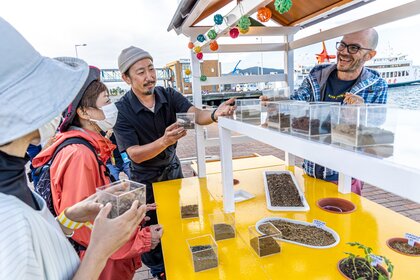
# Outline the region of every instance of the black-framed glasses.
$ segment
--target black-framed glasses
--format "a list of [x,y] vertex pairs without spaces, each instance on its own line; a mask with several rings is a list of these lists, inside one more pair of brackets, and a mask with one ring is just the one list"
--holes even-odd
[[358,45],[354,44],[347,44],[343,42],[336,42],[336,48],[338,51],[342,51],[347,48],[348,53],[352,54],[356,54],[359,50],[367,50],[371,51],[373,49],[365,48],[364,48]]

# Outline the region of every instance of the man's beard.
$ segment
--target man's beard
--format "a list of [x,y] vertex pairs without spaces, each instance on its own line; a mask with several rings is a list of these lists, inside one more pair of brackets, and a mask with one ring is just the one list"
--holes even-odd
[[145,95],[152,95],[154,91],[155,85],[154,87],[155,83],[156,82],[151,82],[146,84],[143,86],[147,87],[151,85],[153,85],[153,86],[152,88],[147,90],[146,92],[145,90]]
[[154,91],[154,88],[151,89],[145,92],[145,95],[152,95]]
[[340,63],[337,63],[337,70],[341,72],[354,72],[358,70],[359,68],[363,67],[364,62],[363,59],[356,60],[352,57],[341,55],[340,54],[337,58],[337,62],[341,57],[345,59],[351,58],[350,62],[351,61],[347,66],[340,67]]

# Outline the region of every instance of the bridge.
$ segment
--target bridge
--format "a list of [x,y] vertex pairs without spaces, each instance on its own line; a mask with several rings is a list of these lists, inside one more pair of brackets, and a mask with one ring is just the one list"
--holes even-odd
[[[118,82],[124,82],[121,77],[121,75],[118,69],[101,69],[101,81],[105,83]],[[158,80],[165,81],[170,80],[170,74],[168,69],[160,68],[156,68],[157,78]]]

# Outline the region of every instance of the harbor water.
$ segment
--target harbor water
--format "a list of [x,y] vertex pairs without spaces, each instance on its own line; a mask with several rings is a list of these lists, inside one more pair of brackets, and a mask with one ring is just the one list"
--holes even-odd
[[397,106],[398,108],[405,109],[420,110],[420,85],[409,85],[407,86],[389,88],[388,93],[388,104]]

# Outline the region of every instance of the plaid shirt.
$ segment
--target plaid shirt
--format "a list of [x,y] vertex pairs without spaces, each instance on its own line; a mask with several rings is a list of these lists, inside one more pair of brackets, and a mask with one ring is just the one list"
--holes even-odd
[[[364,67],[361,74],[349,92],[362,97],[365,103],[372,103],[385,104],[387,101],[387,91],[388,87],[386,81],[380,77],[379,73],[371,69]],[[290,98],[294,100],[308,101],[322,101],[327,81],[331,72],[336,69],[336,64],[322,64],[316,66],[312,69],[299,88]],[[330,169],[318,166],[315,163],[305,160],[303,166],[305,171],[309,176],[316,177],[316,170],[322,169],[323,173],[321,178],[326,179],[337,180],[338,173],[335,171]]]

